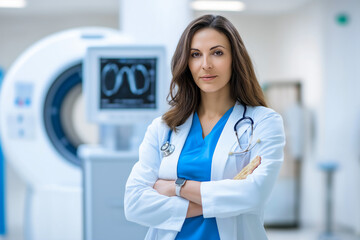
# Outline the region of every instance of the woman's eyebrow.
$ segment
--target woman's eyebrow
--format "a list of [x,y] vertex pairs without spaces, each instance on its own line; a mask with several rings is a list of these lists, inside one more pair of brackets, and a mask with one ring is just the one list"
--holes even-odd
[[[212,50],[219,47],[226,49],[224,46],[220,45],[217,45],[210,48],[210,50]],[[194,48],[190,48],[190,50],[199,51],[201,50]]]
[[215,46],[210,48],[210,50],[212,50],[216,48],[221,47],[225,49],[227,49],[223,46],[221,45],[217,45]]

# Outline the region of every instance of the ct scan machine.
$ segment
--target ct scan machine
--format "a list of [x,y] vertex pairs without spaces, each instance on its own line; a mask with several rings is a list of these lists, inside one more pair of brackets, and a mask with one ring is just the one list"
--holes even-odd
[[[86,121],[82,95],[82,83],[83,75],[82,64],[86,50],[89,46],[98,45],[131,43],[131,39],[114,30],[103,28],[81,28],[61,32],[50,36],[36,43],[22,54],[13,65],[6,76],[1,90],[0,103],[1,139],[5,156],[8,161],[27,184],[24,229],[25,239],[51,240],[78,240],[83,239],[82,169],[82,162],[77,156],[77,149],[80,144],[87,143],[97,143],[99,138],[98,126],[90,124]],[[109,89],[103,95],[110,98],[113,92]],[[145,71],[140,66],[136,71]],[[111,65],[108,70],[113,71]]]

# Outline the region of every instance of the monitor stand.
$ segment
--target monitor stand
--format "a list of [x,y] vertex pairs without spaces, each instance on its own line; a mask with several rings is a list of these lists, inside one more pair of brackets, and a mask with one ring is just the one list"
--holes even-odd
[[133,146],[134,129],[134,125],[100,125],[100,144],[103,148],[112,150],[117,151],[131,151]]

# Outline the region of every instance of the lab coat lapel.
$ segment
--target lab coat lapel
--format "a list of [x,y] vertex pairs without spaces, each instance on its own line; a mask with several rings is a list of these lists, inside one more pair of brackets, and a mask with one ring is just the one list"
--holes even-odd
[[191,114],[191,116],[187,119],[185,123],[178,127],[178,131],[176,132],[173,131],[171,136],[170,143],[174,145],[175,149],[173,153],[167,157],[162,158],[162,165],[166,166],[167,173],[166,174],[168,179],[176,179],[177,177],[177,166],[179,157],[183,147],[186,140],[191,127],[193,118],[193,114]]
[[[224,127],[224,128],[220,136],[213,155],[212,163],[211,176],[211,180],[220,180],[223,178],[223,174],[227,160],[229,156],[229,152],[237,145],[237,141],[236,136],[234,132],[234,126],[238,120],[242,117],[244,109],[243,105],[236,103],[231,114],[230,115],[228,120]],[[239,137],[243,134],[248,126],[239,124],[238,131]]]

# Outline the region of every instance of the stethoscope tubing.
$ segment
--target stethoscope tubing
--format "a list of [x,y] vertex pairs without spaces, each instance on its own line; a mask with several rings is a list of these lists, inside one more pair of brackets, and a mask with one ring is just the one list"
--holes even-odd
[[[239,152],[229,152],[229,155],[242,154],[247,152],[254,148],[259,142],[260,144],[260,139],[257,139],[256,143],[253,145],[251,144],[253,139],[253,134],[254,122],[252,118],[250,117],[246,117],[246,113],[247,109],[246,105],[243,105],[244,109],[242,118],[237,121],[234,126],[234,130],[238,144],[240,148],[243,151]],[[237,131],[237,125],[241,123],[241,122],[247,120],[251,121],[250,122],[251,130],[250,139],[248,147],[244,150],[242,149]],[[160,149],[163,155],[163,157],[166,157],[172,154],[175,150],[175,146],[171,143],[171,139],[172,131],[170,128],[166,142],[162,145]]]

